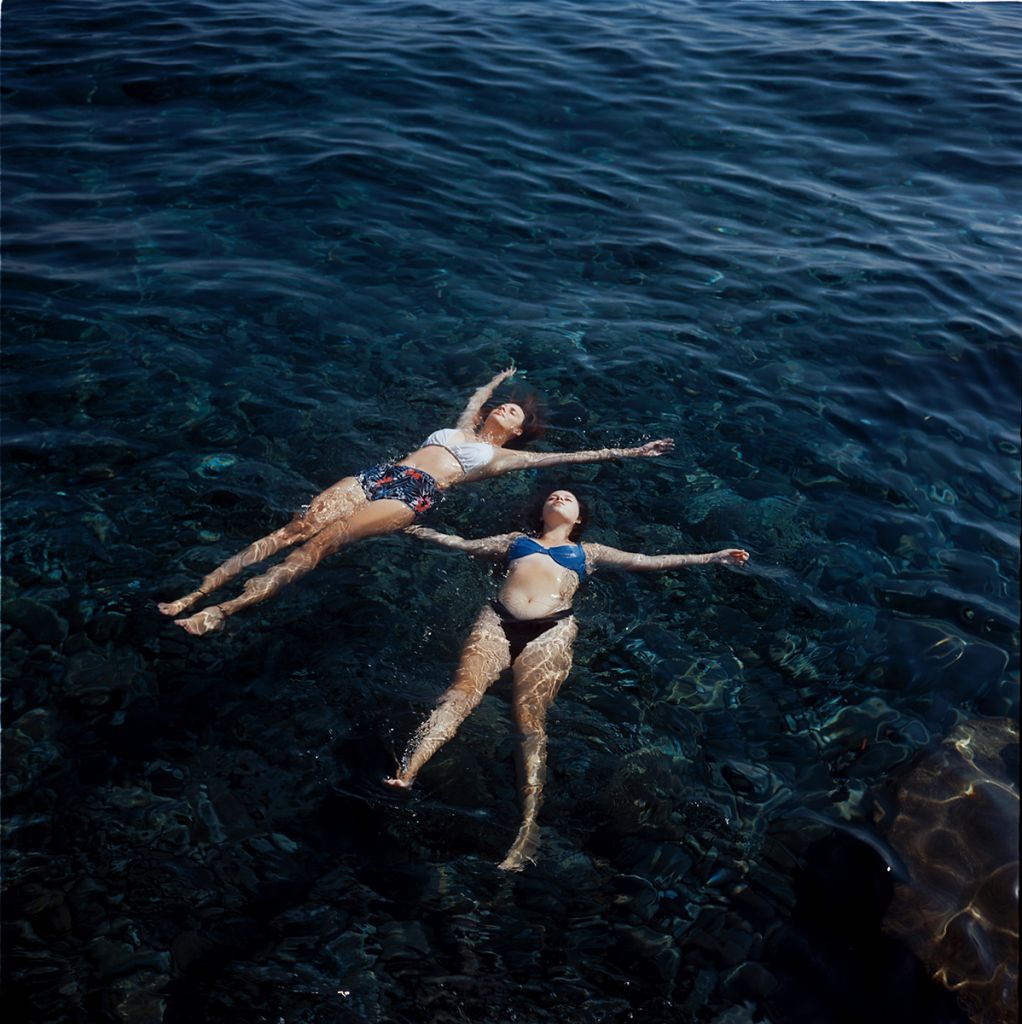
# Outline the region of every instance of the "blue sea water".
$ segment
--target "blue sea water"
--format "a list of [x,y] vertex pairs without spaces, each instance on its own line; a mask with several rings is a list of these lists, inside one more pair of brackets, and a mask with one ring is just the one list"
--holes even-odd
[[[886,931],[867,846],[799,811],[870,827],[873,801],[962,721],[1018,717],[1020,170],[1020,11],[1014,4],[586,2],[157,0],[7,2],[3,9],[3,451],[5,983],[14,1005],[34,1021],[713,1021],[956,1021],[965,1012]],[[495,870],[518,825],[507,692],[497,689],[423,774],[418,796],[393,805],[375,783],[449,681],[463,636],[494,580],[464,559],[392,536],[345,550],[303,582],[203,641],[184,637],[153,609],[345,474],[406,451],[455,418],[469,391],[513,360],[548,404],[550,451],[675,437],[670,458],[517,475],[454,491],[434,525],[475,537],[513,527],[513,510],[540,488],[569,485],[593,502],[592,539],[644,552],[748,547],[748,570],[597,577],[581,596],[576,666],[553,708],[543,846],[537,864],[512,879]]]

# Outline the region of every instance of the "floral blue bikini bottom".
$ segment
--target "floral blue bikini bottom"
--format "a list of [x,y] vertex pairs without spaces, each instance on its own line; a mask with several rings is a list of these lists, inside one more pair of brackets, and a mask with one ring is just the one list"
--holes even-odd
[[443,492],[436,480],[424,471],[409,466],[381,464],[364,470],[356,476],[368,500],[392,499],[404,502],[419,518],[443,501]]

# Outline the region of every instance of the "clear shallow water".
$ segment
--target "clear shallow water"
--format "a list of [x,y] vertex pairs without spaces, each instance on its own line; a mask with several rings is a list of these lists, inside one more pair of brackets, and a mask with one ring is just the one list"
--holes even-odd
[[[855,846],[793,811],[869,818],[871,797],[965,718],[1018,715],[1019,292],[1018,14],[1012,5],[650,4],[133,3],[28,5],[4,5],[4,610],[8,987],[37,1020],[628,1020],[773,1020],[954,1019],[957,1011],[865,914],[877,873]],[[374,783],[449,679],[465,627],[494,584],[476,565],[392,537],[354,548],[217,638],[192,643],[159,620],[152,608],[338,478],[450,421],[469,389],[513,358],[552,408],[547,448],[593,446],[671,434],[679,443],[671,459],[506,479],[453,493],[438,525],[473,535],[508,529],[508,510],[536,488],[568,484],[594,500],[593,538],[636,550],[692,550],[740,542],[754,553],[750,572],[596,578],[581,599],[576,669],[554,706],[542,860],[521,879],[502,880],[493,869],[516,827],[508,704],[498,690],[430,767],[410,804],[389,805]],[[884,955],[809,960],[801,951],[848,933]],[[806,902],[833,911],[829,924],[811,921]]]

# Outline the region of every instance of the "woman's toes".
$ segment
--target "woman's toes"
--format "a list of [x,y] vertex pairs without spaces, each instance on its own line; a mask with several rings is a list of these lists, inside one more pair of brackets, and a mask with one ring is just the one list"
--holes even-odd
[[176,616],[191,606],[204,595],[200,593],[194,593],[172,602],[158,603],[157,608],[163,614],[169,616]]
[[222,629],[225,619],[223,612],[217,607],[213,608],[204,609],[194,615],[184,619],[178,619],[174,622],[191,635],[199,636]]

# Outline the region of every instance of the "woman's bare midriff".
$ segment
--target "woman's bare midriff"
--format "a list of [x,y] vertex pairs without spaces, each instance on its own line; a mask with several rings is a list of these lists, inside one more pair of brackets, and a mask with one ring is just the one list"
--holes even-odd
[[448,449],[438,445],[432,445],[419,449],[397,461],[397,464],[413,467],[429,474],[443,490],[457,482],[465,475],[460,463]]
[[577,573],[562,567],[543,554],[535,553],[514,560],[498,596],[499,601],[518,619],[525,620],[546,617],[569,606],[578,584]]

